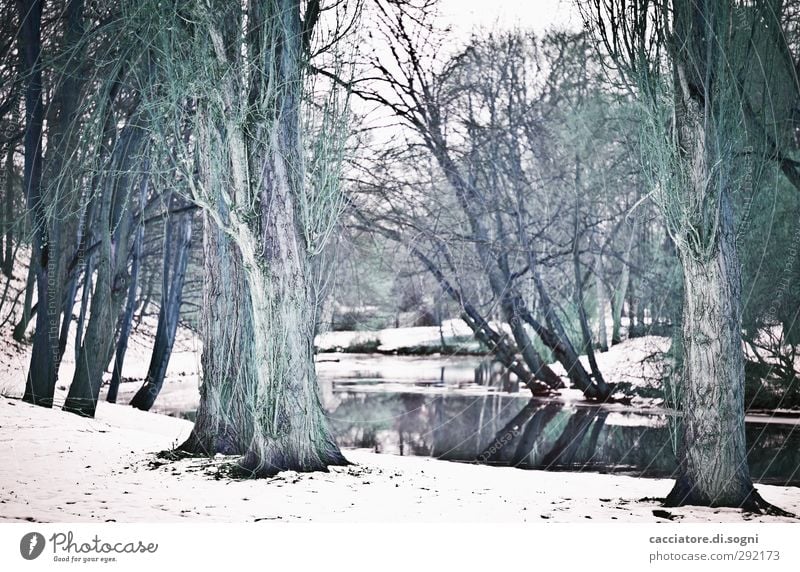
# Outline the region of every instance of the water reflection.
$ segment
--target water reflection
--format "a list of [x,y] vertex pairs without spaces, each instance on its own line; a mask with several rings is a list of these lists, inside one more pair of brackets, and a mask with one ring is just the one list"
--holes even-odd
[[[377,452],[404,455],[430,456],[442,459],[536,469],[611,472],[652,477],[670,478],[677,468],[668,414],[662,411],[551,400],[528,400],[528,393],[500,368],[477,357],[427,358],[327,354],[318,366],[322,399],[338,443],[344,447],[368,448]],[[800,425],[795,420],[775,418],[748,421],[746,431],[751,475],[759,482],[800,486]],[[193,419],[198,395],[190,407],[186,398],[170,400],[168,387],[157,404],[165,412]]]
[[[589,405],[525,399],[518,395],[491,394],[475,396],[409,392],[363,392],[336,384],[326,392],[325,402],[337,440],[341,446],[367,448],[383,453],[430,456],[443,459],[536,469],[611,472],[653,477],[672,477],[677,466],[667,414],[629,411]],[[749,461],[753,478],[759,482],[800,485],[800,433],[794,425],[748,422],[746,432],[750,450]]]

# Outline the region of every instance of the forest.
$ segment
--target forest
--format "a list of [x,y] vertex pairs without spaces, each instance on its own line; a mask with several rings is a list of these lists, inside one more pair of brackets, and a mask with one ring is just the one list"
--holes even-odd
[[[188,482],[219,502],[212,510],[196,498],[188,512],[199,519],[253,520],[266,505],[273,518],[326,519],[326,503],[300,510],[325,474],[333,479],[321,495],[357,521],[372,509],[354,496],[370,481],[388,507],[408,503],[393,484],[420,494],[414,508],[397,508],[398,519],[418,520],[430,517],[522,519],[526,509],[559,521],[583,518],[796,521],[800,512],[800,224],[800,3],[795,0],[564,0],[565,21],[547,26],[523,19],[502,27],[488,17],[458,34],[452,0],[4,0],[0,7],[0,429],[5,469],[0,469],[0,520],[66,521],[112,515],[118,521],[156,521],[174,514]],[[43,500],[72,490],[48,476],[53,467],[82,474],[92,496],[57,512]],[[129,513],[119,501],[134,466],[150,476]],[[248,496],[265,494],[258,508],[225,496],[225,482],[248,483]],[[41,497],[14,493],[26,473],[40,485]],[[478,499],[476,482],[506,499]],[[555,498],[565,498],[564,513],[548,512]]]

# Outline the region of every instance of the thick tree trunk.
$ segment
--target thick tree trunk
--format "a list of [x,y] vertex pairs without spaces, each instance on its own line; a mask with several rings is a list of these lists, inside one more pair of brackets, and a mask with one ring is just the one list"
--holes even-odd
[[671,218],[683,271],[684,298],[683,303],[683,380],[680,393],[683,414],[678,451],[679,471],[675,485],[665,501],[670,506],[689,504],[712,506],[743,507],[750,510],[772,509],[755,491],[748,471],[744,410],[744,362],[741,333],[741,271],[737,255],[731,184],[736,180],[734,167],[737,159],[729,149],[739,142],[735,126],[739,111],[726,90],[731,65],[727,51],[733,14],[730,3],[720,0],[702,3],[676,3],[673,17],[675,44],[673,68],[675,96],[675,135],[681,170],[672,199],[693,208],[684,218]]
[[320,401],[314,363],[313,340],[315,307],[312,287],[308,280],[309,270],[304,241],[298,227],[284,158],[276,153],[274,160],[275,175],[269,203],[265,213],[266,235],[262,283],[254,284],[259,277],[251,274],[251,295],[256,333],[262,335],[263,344],[258,344],[258,362],[266,366],[268,375],[259,376],[255,392],[256,409],[259,413],[254,429],[254,437],[240,464],[243,469],[257,476],[269,476],[283,470],[326,470],[329,465],[339,465],[347,463],[330,434]]
[[57,302],[55,321],[62,317],[55,368],[57,374],[63,354],[71,322],[77,284],[74,275],[65,276],[69,259],[75,256],[80,247],[79,204],[81,194],[76,183],[78,176],[74,171],[72,161],[78,141],[80,92],[86,76],[81,69],[85,62],[81,45],[84,33],[83,20],[83,0],[68,0],[64,14],[66,25],[63,50],[70,52],[71,69],[59,72],[52,103],[50,107],[52,116],[48,116],[48,142],[44,176],[48,189],[48,200],[57,214],[52,217],[50,239],[51,256],[55,259],[51,279],[51,299]]
[[[170,257],[171,229],[167,233],[165,251],[165,278],[169,276],[162,289],[162,299],[155,342],[150,364],[144,384],[135,395],[131,402],[131,406],[147,411],[152,407],[163,385],[176,335],[180,314],[183,288],[191,245],[192,211],[179,215],[181,219],[177,232],[177,245],[174,256]],[[168,224],[171,228],[174,223],[171,219]],[[172,268],[168,272],[168,267],[171,262]]]
[[[265,0],[251,4],[250,25],[260,32],[251,36],[265,68],[252,84],[250,101],[262,106],[258,113],[269,115],[268,119],[256,118],[251,132],[242,131],[235,121],[226,122],[224,139],[230,149],[232,187],[235,199],[250,207],[252,193],[258,197],[257,228],[240,218],[236,210],[216,212],[216,222],[225,226],[223,233],[216,225],[206,224],[207,276],[204,334],[204,376],[198,420],[186,448],[211,452],[231,442],[236,450],[241,443],[247,447],[238,467],[249,476],[269,476],[283,470],[312,471],[347,463],[331,436],[320,401],[314,363],[313,340],[315,310],[308,247],[303,233],[300,202],[305,184],[300,114],[302,91],[303,34],[298,0]],[[245,160],[259,176],[248,181],[241,169]],[[231,102],[238,96],[231,85],[221,87]],[[212,39],[220,46],[224,35],[211,28]],[[245,145],[246,138],[257,132],[261,136]],[[217,57],[224,61],[227,56],[218,48]],[[232,428],[235,435],[227,436],[226,429]],[[239,397],[232,404],[231,394]]]
[[232,455],[244,455],[253,436],[255,406],[253,380],[254,356],[250,354],[253,331],[248,289],[240,254],[225,233],[207,213],[204,217],[204,271],[203,306],[201,329],[203,344],[201,363],[203,375],[200,390],[200,402],[192,434],[179,448],[190,454],[212,456],[217,453]]
[[744,418],[744,361],[741,336],[740,299],[740,268],[736,253],[732,211],[727,197],[723,197],[718,247],[709,261],[698,260],[689,253],[682,253],[684,284],[683,329],[685,376],[681,385],[681,408],[683,412],[679,453],[680,469],[675,486],[667,498],[667,505],[738,506],[755,507],[757,499],[748,471]]

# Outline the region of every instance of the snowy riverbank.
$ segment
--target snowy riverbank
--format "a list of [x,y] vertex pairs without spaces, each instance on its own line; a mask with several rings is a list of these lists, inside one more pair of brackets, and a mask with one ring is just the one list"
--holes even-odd
[[[153,455],[182,441],[192,428],[188,421],[105,403],[93,421],[55,410],[37,408],[14,399],[0,397],[0,520],[59,522],[88,521],[147,522],[180,521],[249,522],[267,520],[293,521],[492,522],[586,522],[590,520],[650,522],[663,521],[665,517],[684,522],[782,521],[787,519],[748,515],[732,509],[687,508],[663,510],[655,499],[669,492],[671,481],[594,474],[530,471],[445,462],[431,459],[380,455],[361,450],[345,452],[355,465],[315,474],[285,473],[271,480],[237,481],[215,477],[220,461],[190,459],[168,464]],[[800,488],[758,486],[767,501],[800,514]]]

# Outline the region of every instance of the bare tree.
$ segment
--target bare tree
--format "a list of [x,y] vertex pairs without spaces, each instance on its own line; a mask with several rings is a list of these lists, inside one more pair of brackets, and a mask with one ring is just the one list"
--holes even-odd
[[764,502],[754,488],[748,471],[744,427],[744,362],[741,333],[741,281],[734,223],[733,196],[751,173],[742,172],[739,155],[747,149],[748,137],[741,96],[742,71],[747,68],[747,35],[756,13],[722,0],[693,1],[658,1],[594,0],[583,7],[585,19],[593,28],[599,45],[610,55],[617,71],[642,104],[644,146],[653,195],[666,220],[683,267],[683,342],[685,349],[680,403],[683,413],[679,454],[680,467],[677,482],[665,501],[670,506],[687,504],[742,507],[752,511],[778,510]]
[[[171,22],[167,27],[160,20],[153,41],[162,51],[156,66],[157,85],[170,89],[149,88],[147,103],[154,131],[171,144],[160,147],[187,180],[191,200],[202,208],[204,217],[205,281],[201,332],[203,339],[201,402],[194,431],[180,449],[191,454],[233,453],[243,455],[237,466],[249,476],[267,476],[283,470],[319,470],[346,462],[332,438],[319,401],[313,356],[316,304],[310,261],[326,243],[338,212],[339,191],[336,161],[343,131],[342,109],[330,109],[322,140],[312,143],[304,123],[307,101],[305,66],[314,48],[313,34],[323,7],[314,0],[302,7],[299,0],[254,0],[245,6],[223,2],[155,8],[155,17]],[[174,128],[189,121],[193,135],[186,141]],[[163,116],[165,97],[177,97],[170,114]],[[339,2],[330,9],[348,9]]]

